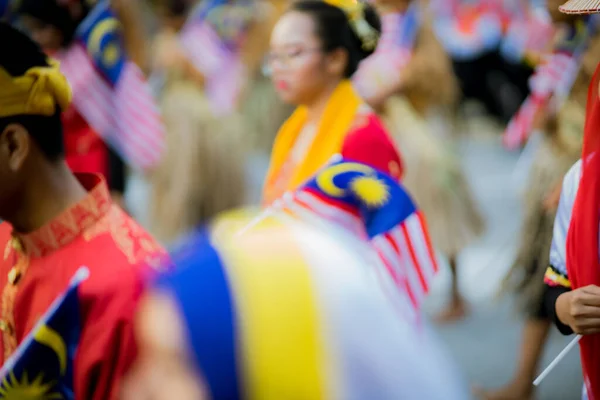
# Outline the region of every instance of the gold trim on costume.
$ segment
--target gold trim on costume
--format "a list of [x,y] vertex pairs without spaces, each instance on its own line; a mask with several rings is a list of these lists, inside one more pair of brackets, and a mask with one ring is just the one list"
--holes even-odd
[[25,252],[32,257],[42,257],[68,244],[77,238],[87,229],[91,227],[103,218],[109,211],[113,205],[109,190],[104,179],[94,174],[75,174],[80,182],[88,192],[87,196],[78,203],[72,206],[47,224],[34,232],[27,234],[14,233],[13,235],[21,241]]

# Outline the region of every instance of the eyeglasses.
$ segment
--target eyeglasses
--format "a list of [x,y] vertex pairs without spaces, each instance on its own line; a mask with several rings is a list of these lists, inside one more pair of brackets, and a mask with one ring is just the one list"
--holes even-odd
[[271,75],[274,65],[279,65],[279,67],[288,69],[294,67],[300,59],[309,54],[316,52],[322,52],[322,48],[311,48],[309,49],[297,49],[285,50],[281,52],[269,52],[263,61],[262,72],[267,76]]

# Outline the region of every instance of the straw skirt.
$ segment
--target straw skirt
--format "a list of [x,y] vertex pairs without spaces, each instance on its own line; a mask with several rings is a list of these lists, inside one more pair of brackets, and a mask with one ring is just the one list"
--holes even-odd
[[[452,149],[450,137],[436,134],[440,127],[440,117],[425,119],[419,115],[405,98],[398,96],[388,99],[383,116],[386,124],[397,144],[404,162],[404,175],[403,182],[426,217],[434,246],[446,256],[455,256],[466,246],[483,233],[484,227],[483,219],[476,206],[458,157]],[[445,125],[447,130],[451,129],[452,124],[448,118]]]
[[549,263],[549,255],[553,232],[553,228],[556,211],[544,208],[544,199],[561,183],[564,176],[569,169],[577,160],[580,153],[581,135],[583,131],[584,109],[571,102],[565,105],[561,111],[563,117],[559,119],[558,129],[561,134],[560,139],[549,134],[544,134],[534,157],[533,164],[529,173],[527,188],[524,198],[524,213],[518,250],[513,264],[503,283],[502,288],[504,292],[513,292],[517,297],[517,305],[520,312],[527,316],[534,317],[538,315],[543,299],[543,277]]

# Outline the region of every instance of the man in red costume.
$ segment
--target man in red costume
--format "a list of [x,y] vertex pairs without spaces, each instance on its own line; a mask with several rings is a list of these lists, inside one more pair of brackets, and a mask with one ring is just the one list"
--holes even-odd
[[[550,265],[544,278],[548,286],[544,297],[548,313],[552,315],[560,331],[565,334],[577,333],[583,335],[580,341],[580,350],[586,391],[588,400],[600,400],[600,325],[600,254],[599,250],[600,210],[600,100],[599,96],[600,70],[599,65],[590,84],[588,94],[582,159],[572,167],[565,177],[555,222],[550,258]],[[600,13],[600,0],[570,0],[559,9],[563,12],[573,14],[583,14]]]
[[[125,166],[123,160],[109,148],[98,133],[93,129],[75,106],[73,104],[62,114],[66,161],[73,172],[101,173],[107,180],[114,199],[122,203],[125,187]],[[77,27],[88,14],[96,1],[72,0],[21,0],[16,9],[19,19],[35,41],[50,55],[62,49],[66,49],[72,45]],[[142,68],[145,57],[145,47],[138,31],[139,22],[132,22],[134,14],[136,19],[140,13],[134,2],[117,0],[110,2],[119,13],[119,18],[123,24],[128,55]]]
[[133,314],[145,280],[153,267],[164,261],[165,252],[151,237],[112,202],[105,180],[101,175],[85,173],[72,175],[64,159],[61,112],[69,107],[71,96],[69,85],[57,66],[48,62],[46,55],[26,36],[8,25],[0,23],[0,152],[0,218],[6,222],[0,224],[0,245],[3,250],[3,257],[0,262],[0,356],[4,363],[51,304],[67,287],[69,280],[80,266],[87,266],[91,277],[80,286],[79,297],[81,308],[82,332],[74,362],[74,386],[76,399],[111,399],[116,397],[121,377],[137,354],[132,329]]

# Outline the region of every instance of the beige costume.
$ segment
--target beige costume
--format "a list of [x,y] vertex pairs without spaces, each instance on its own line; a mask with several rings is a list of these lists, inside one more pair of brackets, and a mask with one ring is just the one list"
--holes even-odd
[[447,256],[454,257],[483,231],[483,221],[475,205],[458,157],[453,148],[452,138],[454,127],[454,118],[458,97],[458,86],[450,60],[435,36],[429,21],[425,18],[418,33],[412,58],[407,66],[402,72],[406,77],[401,93],[393,96],[385,102],[383,116],[385,121],[397,142],[405,165],[403,182],[414,197],[418,205],[424,212],[427,219],[434,246]]
[[524,200],[525,209],[520,245],[513,265],[504,282],[504,288],[514,290],[519,296],[519,306],[527,315],[535,315],[540,308],[543,294],[543,277],[549,263],[550,248],[556,211],[544,208],[544,200],[561,182],[567,171],[580,158],[584,126],[588,86],[596,67],[600,61],[600,36],[596,35],[592,40],[583,57],[581,68],[569,95],[556,116],[547,120],[542,128],[543,135],[530,172]]

